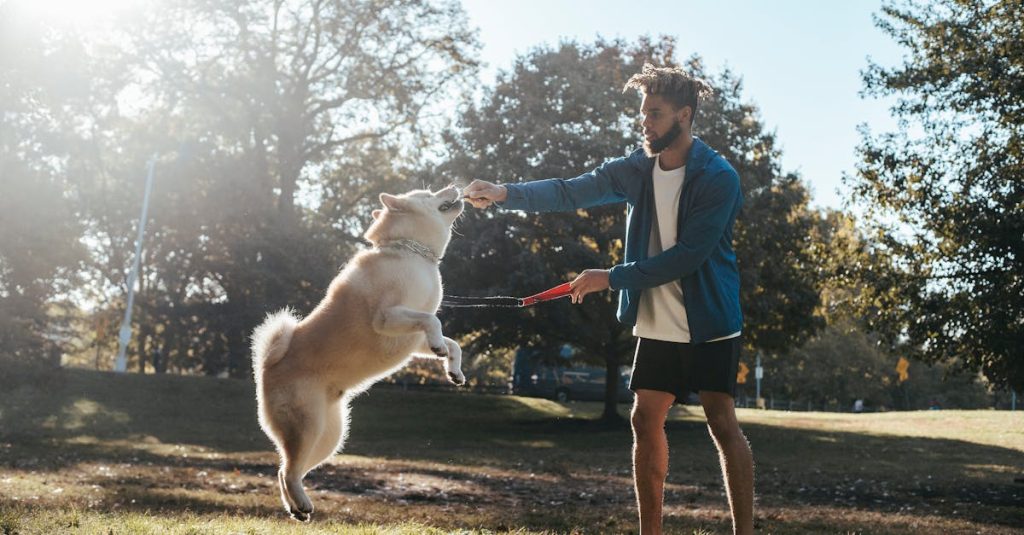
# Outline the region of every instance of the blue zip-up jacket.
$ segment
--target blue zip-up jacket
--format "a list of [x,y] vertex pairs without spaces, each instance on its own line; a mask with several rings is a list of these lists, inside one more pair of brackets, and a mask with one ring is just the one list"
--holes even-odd
[[627,203],[627,215],[624,263],[610,268],[610,287],[620,291],[617,317],[621,323],[635,326],[641,291],[680,279],[692,343],[701,343],[742,331],[742,317],[739,301],[739,273],[732,244],[733,224],[743,203],[738,174],[728,162],[699,138],[694,137],[686,162],[685,178],[679,204],[677,244],[654,257],[648,257],[648,247],[654,215],[653,168],[656,160],[638,149],[628,156],[609,161],[590,172],[572,179],[551,179],[506,185],[509,197],[501,204],[502,208],[537,212],[567,211],[623,201]]

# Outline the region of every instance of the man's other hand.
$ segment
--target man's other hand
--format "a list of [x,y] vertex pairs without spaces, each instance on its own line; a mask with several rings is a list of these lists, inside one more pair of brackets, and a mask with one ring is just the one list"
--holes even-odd
[[570,286],[572,290],[570,296],[573,303],[582,303],[584,296],[590,293],[605,290],[610,287],[609,278],[610,270],[602,269],[589,269],[584,271],[571,282]]
[[507,198],[507,190],[504,186],[481,180],[473,180],[463,191],[463,197],[472,205],[476,208],[486,208],[496,202],[504,202]]

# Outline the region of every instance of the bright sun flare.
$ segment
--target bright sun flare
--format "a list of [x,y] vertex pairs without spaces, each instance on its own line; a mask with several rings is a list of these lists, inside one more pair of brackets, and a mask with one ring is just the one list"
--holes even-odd
[[15,9],[52,20],[78,25],[86,26],[94,24],[107,18],[128,7],[142,3],[146,0],[12,0]]

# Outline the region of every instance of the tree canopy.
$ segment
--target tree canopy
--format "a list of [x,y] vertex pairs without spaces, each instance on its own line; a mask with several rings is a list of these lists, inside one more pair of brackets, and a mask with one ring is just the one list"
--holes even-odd
[[994,384],[1024,389],[1024,241],[1024,76],[1024,4],[1015,1],[945,0],[929,3],[909,2],[887,5],[876,23],[907,50],[903,65],[888,67],[872,64],[863,76],[866,94],[898,97],[892,111],[901,120],[897,131],[879,134],[864,129],[858,172],[846,179],[854,206],[860,209],[874,242],[873,262],[850,264],[845,273],[865,289],[859,302],[873,327],[899,352],[930,362],[953,362],[963,369],[980,370]]

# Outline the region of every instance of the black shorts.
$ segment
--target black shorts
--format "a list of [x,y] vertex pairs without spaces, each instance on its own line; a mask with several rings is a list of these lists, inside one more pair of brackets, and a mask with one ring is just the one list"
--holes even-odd
[[690,392],[711,391],[725,393],[735,397],[737,373],[742,335],[725,340],[696,344],[671,342],[642,338],[638,340],[629,387],[633,391],[644,389],[666,392],[676,395],[676,403],[684,403]]

